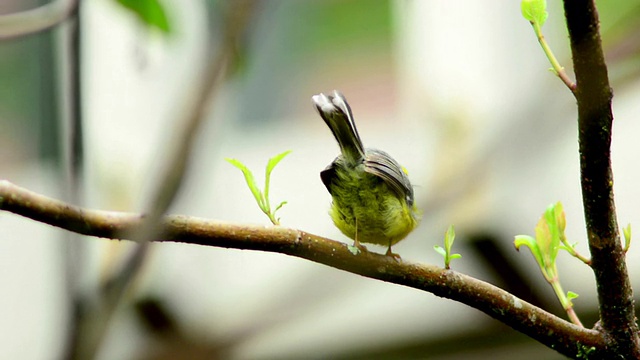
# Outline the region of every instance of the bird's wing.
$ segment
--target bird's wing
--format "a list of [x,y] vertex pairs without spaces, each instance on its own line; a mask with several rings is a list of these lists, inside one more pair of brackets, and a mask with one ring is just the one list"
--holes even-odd
[[373,149],[367,149],[364,163],[365,171],[381,178],[384,182],[388,184],[393,191],[399,196],[405,197],[410,206],[412,205],[414,200],[413,189],[407,175],[404,172],[399,164],[384,151]]
[[333,180],[336,176],[335,161],[328,165],[324,170],[320,172],[320,176],[323,183],[327,189],[329,193],[333,195],[332,188],[332,182]]

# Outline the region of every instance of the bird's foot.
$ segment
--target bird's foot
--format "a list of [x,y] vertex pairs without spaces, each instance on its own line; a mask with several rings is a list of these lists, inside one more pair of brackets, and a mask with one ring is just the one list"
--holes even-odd
[[354,244],[349,246],[348,247],[349,251],[354,255],[356,255],[360,253],[361,252],[368,252],[368,250],[365,246],[361,244],[357,241],[354,241]]
[[392,252],[391,249],[391,247],[388,247],[388,249],[386,253],[385,254],[386,256],[390,256],[391,257],[398,262],[401,262],[402,260],[400,255]]

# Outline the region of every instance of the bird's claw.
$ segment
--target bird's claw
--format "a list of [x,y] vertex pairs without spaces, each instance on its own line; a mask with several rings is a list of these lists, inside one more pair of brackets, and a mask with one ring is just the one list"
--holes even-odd
[[400,262],[402,261],[401,256],[398,254],[394,253],[391,251],[391,247],[390,246],[385,254],[387,256],[388,256],[392,257],[395,261]]

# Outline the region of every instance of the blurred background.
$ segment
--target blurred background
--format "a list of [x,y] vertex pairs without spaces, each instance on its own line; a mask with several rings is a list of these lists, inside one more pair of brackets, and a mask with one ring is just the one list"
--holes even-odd
[[[452,268],[503,287],[522,298],[566,318],[527,248],[518,254],[513,247],[513,235],[530,234],[547,205],[562,200],[567,214],[567,236],[588,255],[581,204],[575,100],[561,81],[554,76],[528,22],[521,17],[519,1],[457,1],[273,0],[257,2],[227,77],[216,93],[196,140],[186,178],[170,212],[243,223],[269,224],[268,219],[260,212],[239,171],[223,160],[226,156],[239,159],[255,172],[260,184],[267,159],[286,150],[294,150],[272,173],[271,202],[289,201],[279,212],[283,225],[350,243],[333,225],[327,213],[331,200],[318,175],[339,153],[333,137],[311,105],[311,95],[338,89],[349,99],[364,145],[386,150],[408,169],[423,216],[421,226],[393,249],[405,260],[442,265],[442,257],[433,250],[451,223],[457,228],[455,251],[464,255]],[[458,303],[412,289],[383,283],[284,255],[167,243],[153,245],[132,287],[112,320],[98,353],[98,359],[228,358],[235,359],[487,359],[551,359],[563,357],[479,312]],[[37,192],[92,208],[142,212],[170,151],[185,107],[224,25],[224,11],[232,2],[195,0],[161,1],[170,27],[164,30],[148,26],[118,0],[83,0],[79,11],[80,63],[73,65],[73,22],[69,22],[42,33],[0,41],[0,177]],[[7,213],[0,213],[0,359],[67,359],[79,305],[96,294],[101,282],[119,270],[132,249],[131,244],[75,235]],[[619,224],[640,224],[640,174],[637,169],[638,137],[640,54],[640,1],[599,2],[605,50],[614,92],[613,162]],[[573,304],[587,328],[597,320],[595,285],[590,269],[563,253],[558,260],[563,287],[581,295]],[[572,78],[571,63],[561,1],[550,1],[545,36]],[[4,1],[0,5],[0,15],[13,14],[44,5],[46,1]],[[632,243],[628,263],[635,288],[640,288],[640,250]],[[81,134],[75,149],[83,156],[75,176],[69,169],[70,135]],[[68,120],[75,104],[80,104],[82,123],[74,125]],[[69,81],[79,69],[80,91],[74,93]],[[385,249],[369,245],[369,250],[383,253]]]

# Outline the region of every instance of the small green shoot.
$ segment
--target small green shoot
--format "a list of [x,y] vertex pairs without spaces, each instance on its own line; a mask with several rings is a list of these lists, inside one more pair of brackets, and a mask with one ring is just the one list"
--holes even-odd
[[566,294],[561,286],[556,265],[556,259],[559,249],[563,249],[567,251],[572,255],[583,261],[589,259],[585,259],[578,254],[573,246],[568,244],[565,234],[566,222],[565,214],[561,202],[558,202],[549,206],[539,221],[535,229],[535,238],[527,235],[519,235],[515,237],[514,244],[517,251],[522,246],[526,246],[530,249],[540,268],[544,278],[552,287],[557,297],[573,323],[582,327],[582,325],[573,308],[573,304],[571,300],[577,298],[578,294],[570,291]]
[[623,233],[625,241],[624,250],[625,254],[629,249],[631,244],[631,224],[628,224],[627,227],[623,228]]
[[261,210],[265,213],[274,225],[280,225],[280,219],[275,216],[276,212],[284,205],[288,202],[285,201],[281,202],[273,211],[270,207],[269,197],[270,177],[273,170],[280,161],[292,151],[288,150],[271,158],[270,158],[267,164],[265,174],[265,183],[264,192],[260,190],[251,171],[242,163],[238,160],[230,158],[225,158],[225,160],[237,168],[242,171],[248,186]]
[[450,262],[454,259],[461,258],[461,255],[456,253],[451,255],[451,249],[453,245],[455,238],[455,231],[453,225],[450,225],[448,229],[445,234],[444,244],[444,248],[438,245],[434,246],[435,251],[442,255],[444,257],[445,265],[445,269],[450,269]]
[[566,295],[568,300],[571,302],[571,300],[578,298],[580,296],[576,293],[571,291],[568,291]]
[[572,256],[576,258],[581,261],[587,265],[591,266],[591,260],[577,252],[576,247],[577,243],[570,244],[567,239],[565,233],[566,223],[566,219],[562,204],[559,202],[555,204],[555,210],[557,213],[558,218],[557,221],[559,229],[558,235],[561,243],[562,243],[559,248],[568,252]]
[[559,77],[572,92],[574,92],[576,88],[576,84],[569,79],[564,69],[559,63],[549,46],[541,30],[548,17],[548,13],[546,9],[546,0],[521,0],[521,11],[524,18],[529,21],[540,44],[552,67],[550,70]]

